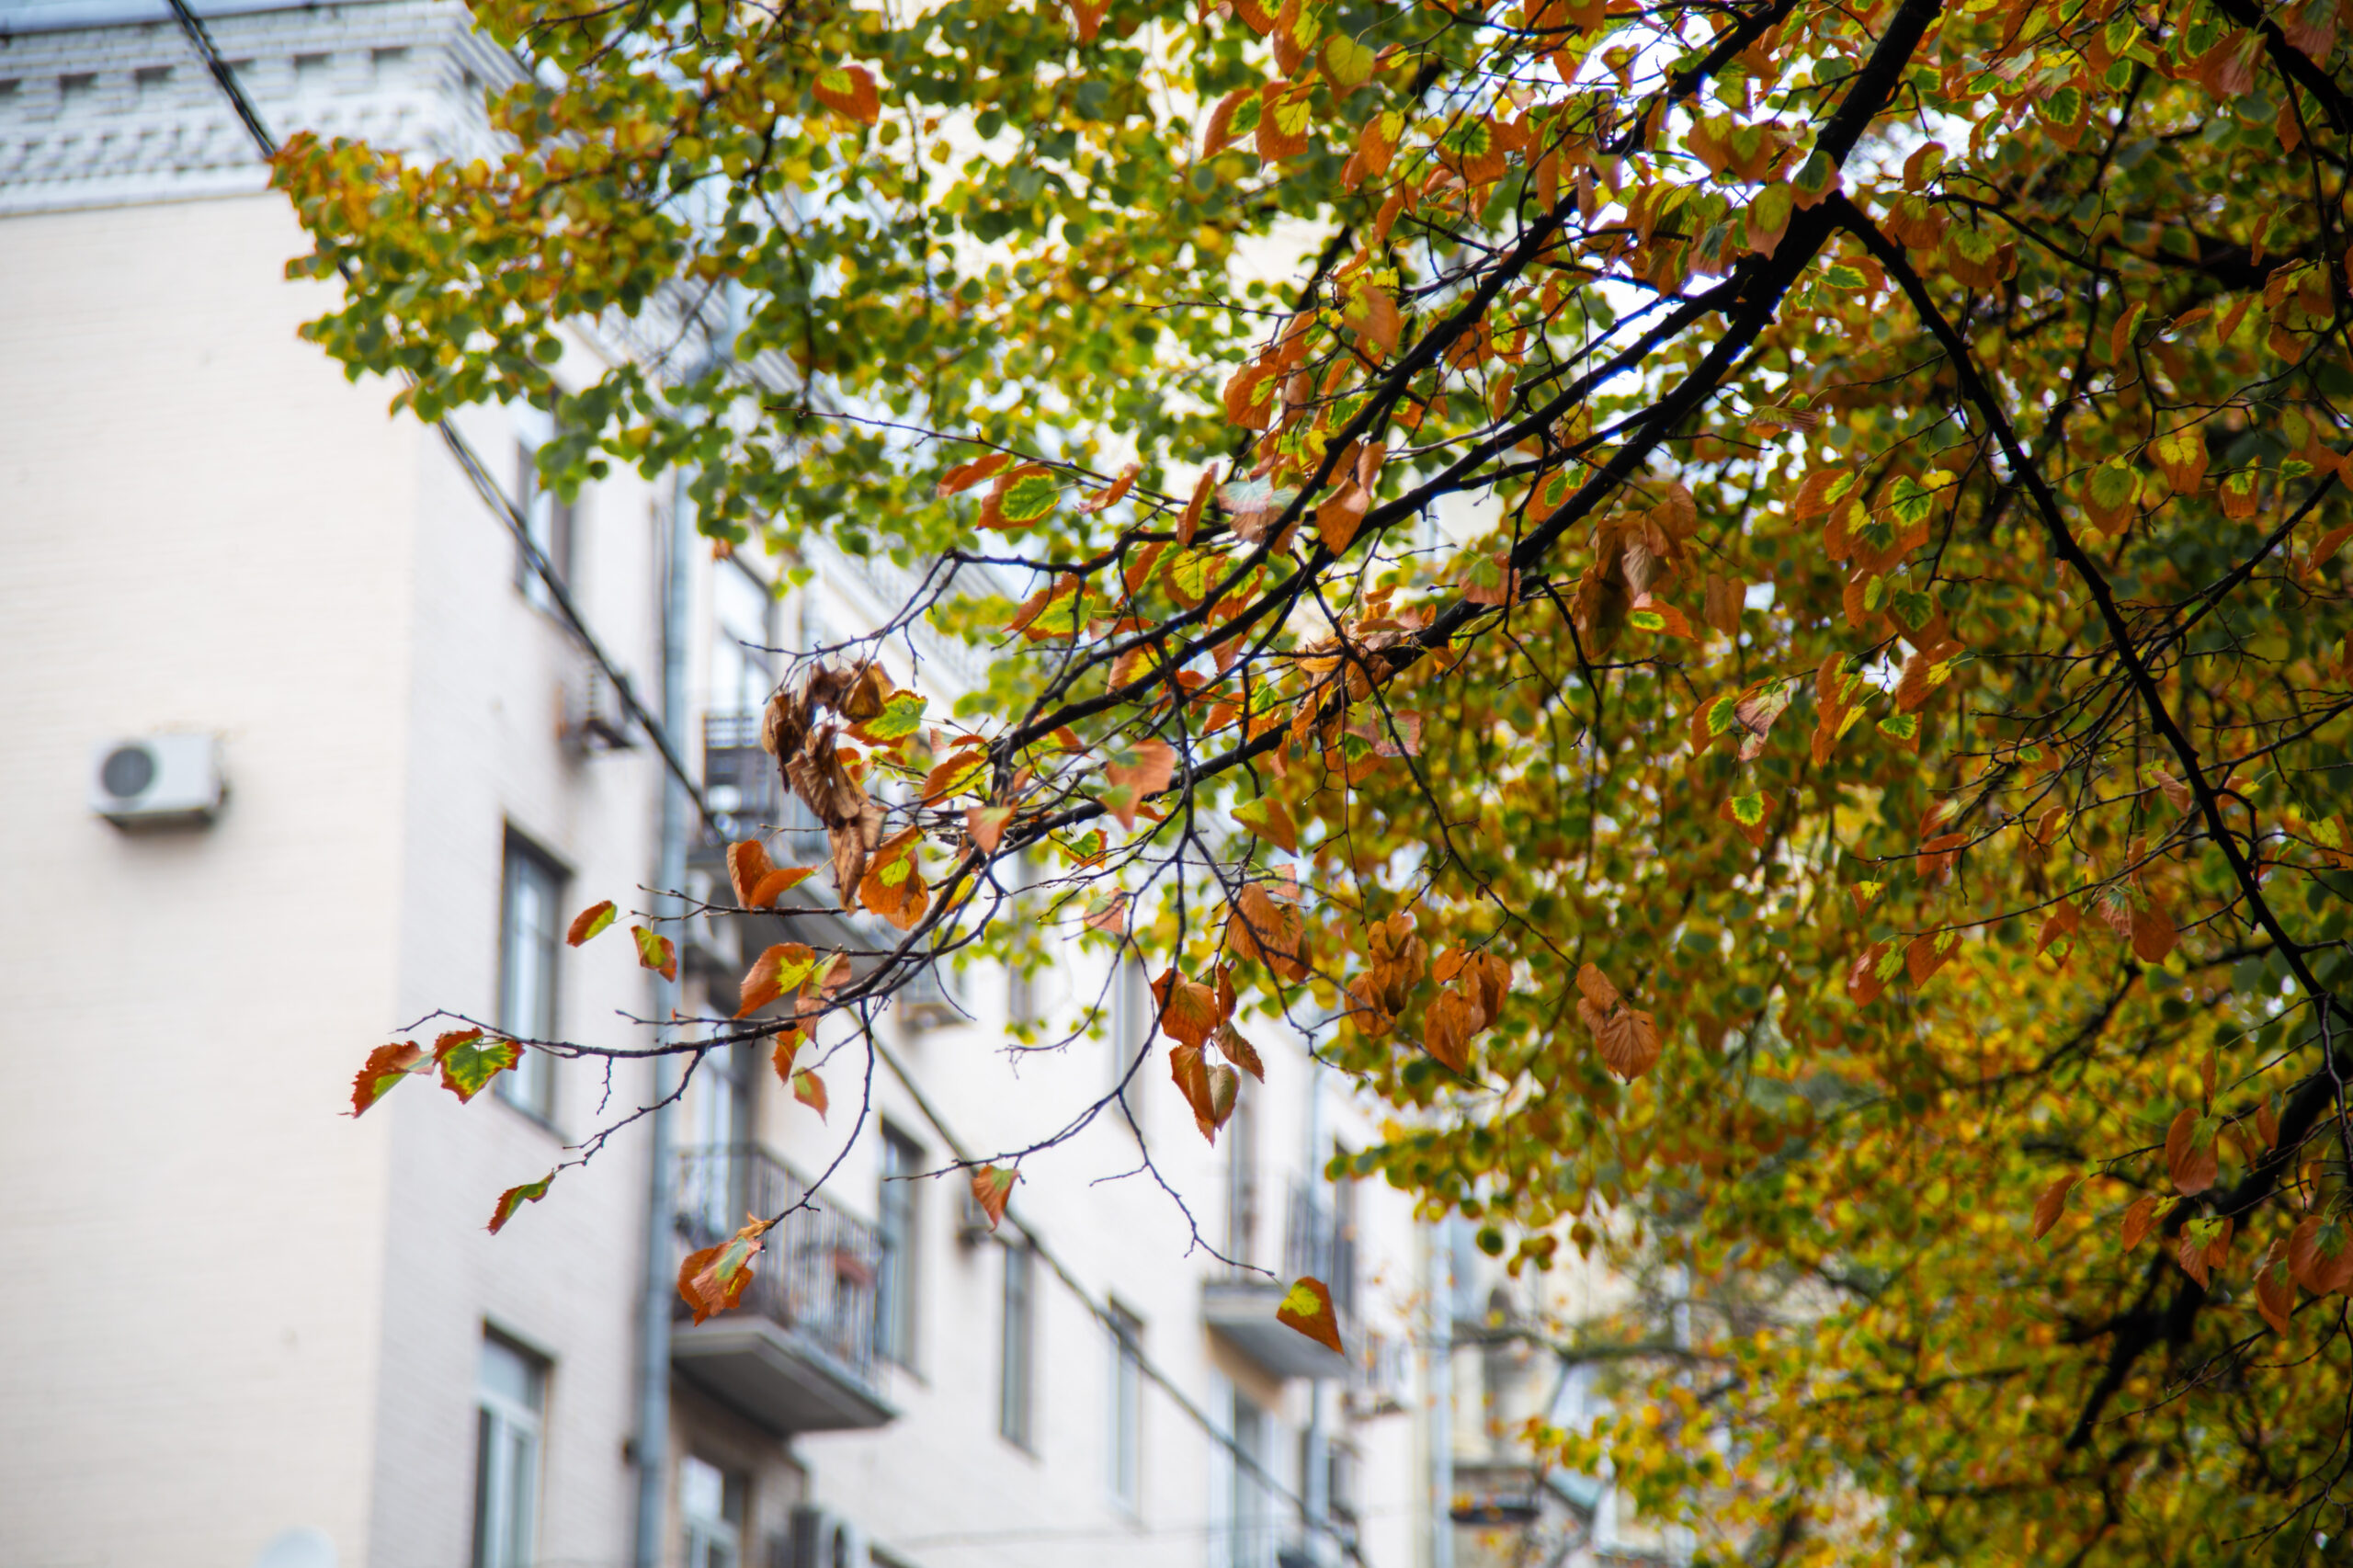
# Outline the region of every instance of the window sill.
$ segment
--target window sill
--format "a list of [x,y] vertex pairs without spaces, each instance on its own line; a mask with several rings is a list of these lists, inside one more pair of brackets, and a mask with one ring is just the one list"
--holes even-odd
[[550,1116],[494,1093],[494,1099],[507,1111],[563,1144],[569,1144],[569,1138]]

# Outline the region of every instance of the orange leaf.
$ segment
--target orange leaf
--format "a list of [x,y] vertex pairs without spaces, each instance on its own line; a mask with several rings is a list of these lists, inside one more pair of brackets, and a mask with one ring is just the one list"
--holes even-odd
[[961,492],[992,477],[1015,460],[1013,453],[996,452],[949,469],[938,483],[937,494],[943,498]]
[[2211,1130],[2201,1131],[2200,1115],[2194,1108],[2185,1108],[2173,1119],[2165,1145],[2169,1177],[2177,1189],[2187,1198],[2211,1188],[2218,1176],[2218,1162]]
[[1199,1051],[1222,1018],[1214,993],[1207,985],[1183,979],[1173,967],[1153,983],[1152,989],[1158,1014],[1158,1027],[1172,1038]]
[[1879,973],[1878,966],[1889,950],[1889,943],[1877,941],[1860,953],[1850,967],[1847,979],[1847,988],[1850,1000],[1858,1006],[1867,1006],[1883,994],[1884,983]]
[[1142,464],[1131,463],[1125,467],[1108,486],[1088,496],[1078,505],[1076,510],[1083,514],[1099,513],[1122,499],[1130,492],[1142,471]]
[[1598,968],[1588,961],[1580,968],[1576,980],[1581,994],[1578,1015],[1595,1036],[1606,1068],[1620,1078],[1631,1083],[1654,1065],[1660,1053],[1653,1014],[1631,1008]]
[[973,1198],[987,1218],[991,1231],[995,1231],[1002,1221],[1013,1185],[1018,1178],[1017,1169],[1008,1168],[1001,1169],[991,1164],[983,1164],[971,1172],[970,1184]]
[[415,1069],[425,1058],[424,1047],[413,1042],[393,1042],[374,1049],[354,1078],[351,1115],[356,1118],[366,1111]]
[[671,940],[642,926],[632,926],[631,930],[642,967],[661,973],[665,980],[675,982],[677,976],[675,946]]
[[812,85],[813,96],[828,108],[847,117],[870,126],[878,122],[881,100],[873,78],[864,68],[855,65],[821,66]]
[[1210,1043],[1230,1062],[1263,1083],[1266,1077],[1263,1063],[1256,1048],[1229,1022],[1220,1024],[1211,1038]]
[[768,908],[782,894],[816,873],[816,868],[776,868],[765,873],[752,890],[746,906],[756,909]]
[[794,1073],[792,1080],[795,1099],[817,1111],[822,1120],[825,1119],[828,1108],[828,1098],[823,1080],[813,1072],[804,1070]]
[[1950,930],[1920,936],[1913,939],[1906,947],[1904,958],[1906,971],[1915,987],[1922,986],[1949,961],[1958,946],[1958,935]]
[[756,839],[732,843],[726,850],[726,861],[732,887],[739,905],[753,907],[753,893],[761,881],[774,868],[764,846]]
[[2053,1227],[2063,1211],[2068,1194],[2079,1177],[2072,1172],[2052,1184],[2036,1201],[2032,1211],[2031,1234],[2037,1240],[2043,1238]]
[[2128,1207],[2121,1222],[2121,1244],[2127,1252],[2137,1246],[2146,1236],[2154,1224],[2158,1199],[2155,1194],[2145,1194]]
[[2257,1268],[2255,1280],[2257,1310],[2268,1324],[2278,1334],[2285,1337],[2290,1331],[2290,1318],[2296,1303],[2295,1283],[2285,1258],[2285,1244],[2275,1242]]
[[1324,1282],[1311,1277],[1302,1277],[1293,1282],[1278,1308],[1277,1320],[1344,1358],[1347,1353],[1338,1331],[1336,1315],[1328,1289]]
[[1117,759],[1107,762],[1105,775],[1113,785],[1134,788],[1139,799],[1165,790],[1173,777],[1176,757],[1174,748],[1163,740],[1148,739],[1137,742]]
[[524,1202],[537,1202],[545,1197],[557,1173],[551,1171],[546,1176],[534,1182],[517,1185],[506,1190],[497,1199],[487,1230],[494,1234],[498,1233]]
[[617,907],[612,901],[607,900],[590,906],[576,915],[568,928],[565,939],[568,945],[577,949],[613,923]]
[[2295,1279],[2316,1296],[2345,1290],[2353,1281],[2353,1239],[2343,1221],[2310,1214],[2297,1223],[2288,1239],[2287,1262]]
[[793,1066],[800,1047],[806,1038],[804,1031],[797,1027],[785,1028],[777,1036],[771,1056],[772,1065],[780,1082],[790,1086],[793,1077]]
[[797,942],[772,945],[763,951],[741,983],[738,1018],[745,1017],[777,1000],[788,991],[799,989],[813,972],[816,960],[811,948]]
[[764,1247],[761,1238],[769,1222],[749,1218],[746,1223],[724,1243],[690,1253],[681,1265],[677,1278],[677,1292],[692,1310],[698,1325],[711,1315],[735,1307],[755,1276],[751,1261]]
[[1288,853],[1298,853],[1297,829],[1283,801],[1278,797],[1265,796],[1234,808],[1233,814],[1256,835]]
[[2137,958],[2147,964],[2161,963],[2176,946],[2177,936],[2174,923],[2166,913],[2152,903],[2132,910],[2130,926],[2131,949]]

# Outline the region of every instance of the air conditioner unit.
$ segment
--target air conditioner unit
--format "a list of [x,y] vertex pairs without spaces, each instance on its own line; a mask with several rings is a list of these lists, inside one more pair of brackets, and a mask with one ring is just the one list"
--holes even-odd
[[225,795],[216,737],[203,734],[167,733],[103,743],[95,749],[90,786],[92,811],[125,829],[204,824],[218,813]]
[[863,1536],[850,1522],[822,1507],[801,1505],[791,1511],[791,1568],[870,1568],[870,1559]]

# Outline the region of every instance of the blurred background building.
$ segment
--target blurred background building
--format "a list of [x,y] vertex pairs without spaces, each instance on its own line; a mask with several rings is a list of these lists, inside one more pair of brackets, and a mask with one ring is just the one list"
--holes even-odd
[[[1027,1165],[1007,1222],[992,1232],[946,1165],[1034,1140],[1108,1086],[1146,1044],[1143,979],[1050,951],[1017,971],[972,967],[891,1009],[876,1043],[830,1040],[831,1121],[796,1102],[759,1057],[706,1056],[673,1112],[632,1123],[494,1239],[489,1202],[658,1089],[653,1066],[532,1061],[471,1108],[419,1080],[356,1122],[337,1117],[366,1050],[446,1006],[524,1035],[631,1042],[670,1006],[730,1015],[743,966],[768,941],[862,939],[813,881],[794,916],[692,921],[676,994],[632,963],[619,931],[575,953],[559,940],[574,911],[607,896],[641,910],[667,884],[718,892],[725,837],[688,812],[619,681],[652,708],[716,812],[792,862],[805,829],[755,738],[782,647],[832,642],[879,622],[910,585],[817,539],[792,561],[713,556],[672,482],[617,474],[566,503],[536,492],[531,452],[551,431],[534,410],[469,410],[453,422],[490,494],[439,437],[295,336],[334,295],[280,272],[306,244],[238,119],[165,0],[0,0],[0,951],[11,1003],[0,1028],[0,1562],[29,1568],[916,1568],[1105,1562],[1244,1568],[1572,1564],[1661,1557],[1615,1532],[1605,1492],[1515,1460],[1517,1422],[1589,1396],[1522,1335],[1549,1307],[1384,1187],[1322,1181],[1319,1167],[1375,1129],[1295,1040],[1260,1039],[1269,1070],[1212,1150],[1150,1061],[1131,1102],[1176,1201],[1139,1169],[1138,1131],[1109,1116]],[[482,94],[520,70],[448,3],[199,8],[261,120],[442,155],[491,150]],[[829,1168],[820,1196],[773,1236],[744,1309],[696,1327],[667,1282],[684,1252],[784,1206]],[[1352,1355],[1336,1358],[1273,1321],[1283,1281],[1305,1272],[1331,1282]],[[947,698],[977,676],[972,650],[926,642],[893,650],[894,676]],[[620,327],[570,324],[563,376],[645,348]],[[1098,1039],[1008,1054],[1008,1029],[1055,1039],[1093,1008]],[[866,1080],[876,1115],[842,1154]]]

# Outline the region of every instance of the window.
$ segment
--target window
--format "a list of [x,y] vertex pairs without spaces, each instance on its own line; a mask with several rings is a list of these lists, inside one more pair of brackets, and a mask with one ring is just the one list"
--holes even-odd
[[1142,1322],[1117,1303],[1111,1305],[1112,1347],[1110,1416],[1111,1431],[1107,1449],[1110,1464],[1109,1483],[1114,1498],[1131,1513],[1140,1506],[1142,1415]]
[[1034,1259],[1029,1248],[1021,1244],[1004,1246],[1005,1278],[1001,1360],[1000,1433],[1017,1445],[1034,1451],[1033,1395]]
[[1238,1097],[1224,1134],[1228,1142],[1228,1154],[1225,1254],[1237,1267],[1252,1264],[1257,1226],[1258,1176],[1256,1156],[1254,1101],[1246,1095]]
[[[545,557],[558,581],[569,586],[574,574],[574,506],[541,487],[536,455],[546,436],[546,419],[542,416],[534,423],[540,438],[517,440],[516,501],[525,521],[525,530],[532,545]],[[517,548],[517,582],[528,602],[540,608],[551,608],[554,598],[523,551]]]
[[477,1459],[472,1568],[526,1568],[533,1560],[546,1368],[538,1358],[494,1335],[484,1335],[478,1373]]
[[775,642],[773,621],[774,599],[767,584],[731,559],[715,564],[712,575],[714,625],[710,647],[709,711],[759,715],[777,682],[768,648]]
[[[523,1040],[552,1040],[556,1031],[556,970],[561,926],[562,874],[549,858],[510,832],[506,847],[501,929],[499,1027],[506,1034]],[[542,1051],[526,1050],[516,1068],[494,1079],[499,1096],[543,1120],[552,1117],[555,1060]]]
[[1271,1511],[1262,1474],[1267,1459],[1267,1419],[1264,1411],[1237,1388],[1232,1395],[1232,1437],[1236,1452],[1229,1470],[1232,1486],[1227,1500],[1227,1568],[1267,1568],[1271,1557]]
[[1108,1092],[1117,1091],[1135,1062],[1150,1030],[1153,1014],[1148,984],[1142,964],[1135,959],[1118,960],[1112,981],[1108,1004],[1111,1014]]
[[689,1454],[680,1460],[678,1482],[680,1513],[685,1528],[684,1568],[740,1568],[747,1485],[745,1478]]
[[920,1149],[902,1133],[886,1124],[881,1131],[881,1177],[878,1200],[880,1258],[876,1286],[875,1353],[904,1367],[915,1365],[915,1177],[922,1165]]

